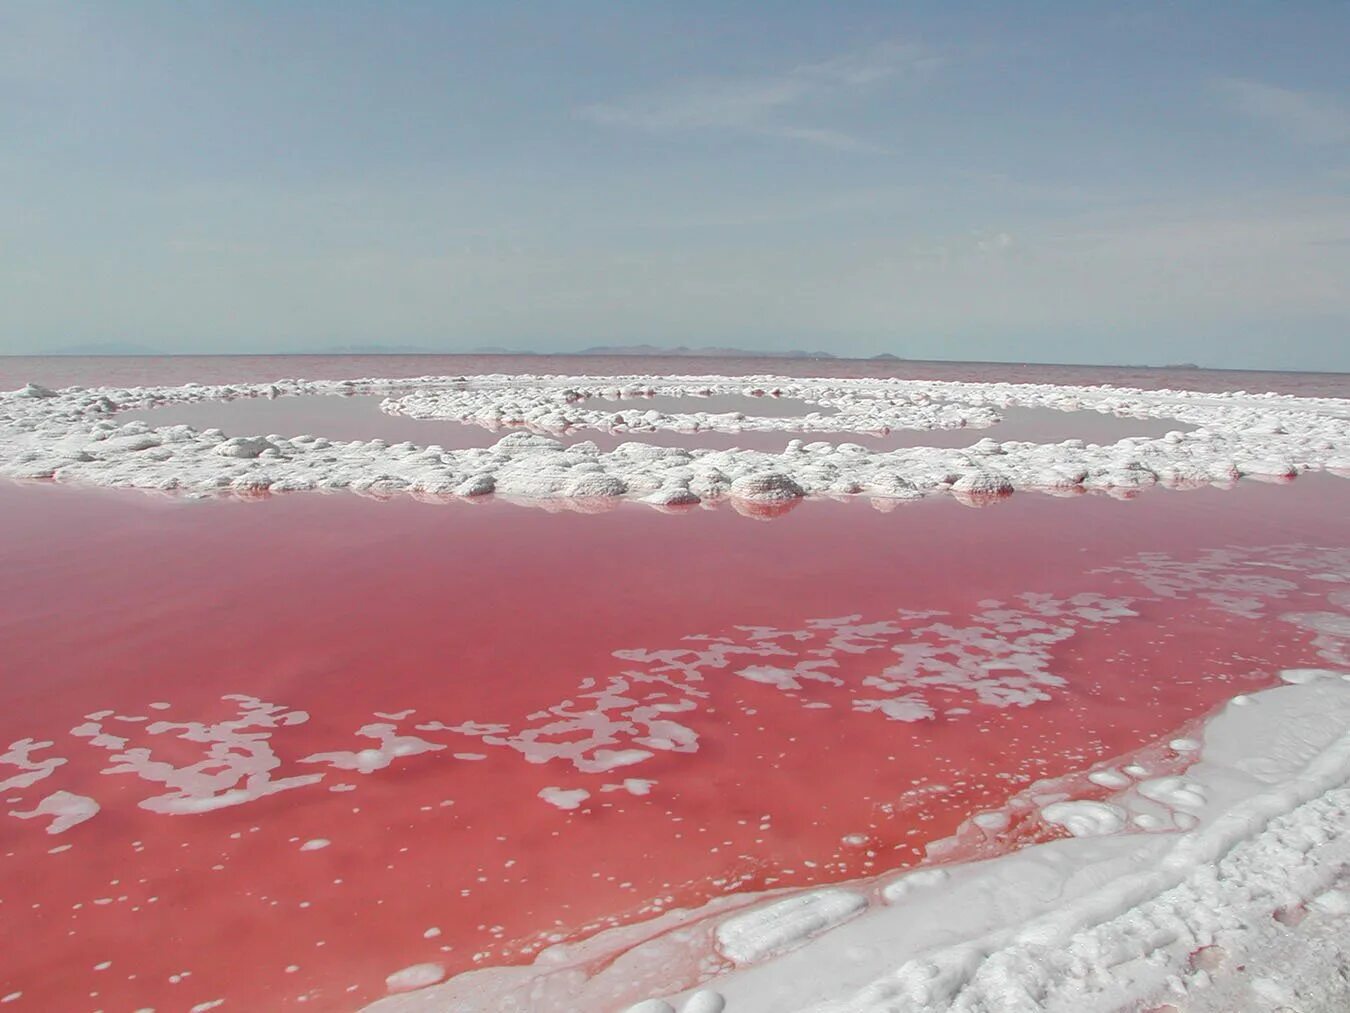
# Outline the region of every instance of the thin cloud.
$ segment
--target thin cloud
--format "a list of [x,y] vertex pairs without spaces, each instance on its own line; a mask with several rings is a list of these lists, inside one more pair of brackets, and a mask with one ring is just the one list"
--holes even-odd
[[1313,92],[1292,90],[1253,80],[1237,78],[1221,78],[1211,82],[1214,88],[1235,110],[1280,132],[1294,140],[1311,144],[1334,144],[1350,141],[1350,109],[1328,96]]
[[776,76],[712,79],[678,82],[659,90],[579,108],[576,115],[595,123],[661,133],[702,130],[728,130],[787,139],[840,150],[875,150],[875,145],[845,132],[796,122],[795,115],[809,102],[853,98],[884,82],[921,76],[934,70],[941,61],[916,45],[893,42],[797,67]]

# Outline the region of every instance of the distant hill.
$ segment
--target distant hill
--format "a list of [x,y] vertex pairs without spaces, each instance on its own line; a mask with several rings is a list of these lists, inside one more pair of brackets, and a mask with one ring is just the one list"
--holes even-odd
[[791,350],[781,351],[750,350],[731,347],[718,347],[658,346],[647,344],[616,346],[592,346],[570,354],[585,355],[653,356],[743,357],[833,359],[836,355],[822,351]]
[[303,352],[298,354],[344,355],[422,354],[439,354],[434,350],[422,346],[410,345],[353,344],[349,345],[332,346]]

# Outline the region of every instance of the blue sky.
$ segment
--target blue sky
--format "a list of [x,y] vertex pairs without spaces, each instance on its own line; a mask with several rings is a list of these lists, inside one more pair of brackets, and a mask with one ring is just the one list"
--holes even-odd
[[186,352],[297,351],[343,345],[414,345],[449,351],[488,345],[543,351],[639,342],[947,358],[1153,363],[1350,370],[1350,5],[1343,4],[731,3],[0,3],[0,352],[21,353],[112,341]]

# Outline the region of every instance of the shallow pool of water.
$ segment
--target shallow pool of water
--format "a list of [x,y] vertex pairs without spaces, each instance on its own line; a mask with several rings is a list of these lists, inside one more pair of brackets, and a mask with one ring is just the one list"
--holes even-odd
[[[437,444],[447,449],[490,446],[514,429],[491,429],[449,421],[414,419],[381,411],[382,395],[322,395],[272,398],[246,398],[178,404],[120,413],[115,418],[125,421],[142,420],[151,425],[188,424],[198,429],[219,428],[230,435],[317,435],[336,440],[382,439],[392,443],[408,441],[421,445]],[[991,427],[944,430],[896,430],[887,434],[859,433],[732,432],[705,430],[694,433],[663,431],[634,433],[581,429],[549,434],[567,443],[592,441],[605,450],[631,440],[665,446],[717,449],[741,448],[778,452],[791,440],[859,443],[876,452],[918,446],[965,447],[985,438],[1042,442],[1078,438],[1087,442],[1110,443],[1129,436],[1160,436],[1172,430],[1185,431],[1194,427],[1169,419],[1140,419],[1090,411],[1062,412],[1051,408],[1002,408],[1003,421]],[[803,402],[787,404],[777,398],[737,398],[776,409],[775,417],[796,417],[816,408]],[[708,410],[710,399],[663,399],[680,405],[656,408],[665,412]],[[646,398],[635,402],[612,402],[644,407]]]

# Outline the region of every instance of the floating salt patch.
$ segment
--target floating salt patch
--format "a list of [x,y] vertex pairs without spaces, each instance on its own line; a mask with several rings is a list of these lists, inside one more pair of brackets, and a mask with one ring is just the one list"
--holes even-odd
[[298,850],[306,852],[321,850],[330,846],[331,841],[324,838],[316,838],[305,841]]
[[637,749],[619,750],[608,750],[603,749],[595,751],[592,755],[591,769],[597,772],[601,772],[635,764],[649,758],[653,755],[650,751]]
[[355,751],[335,751],[312,754],[301,759],[301,763],[326,763],[338,769],[354,771],[366,775],[390,766],[394,760],[447,749],[445,745],[430,742],[417,736],[398,735],[397,726],[391,723],[371,723],[357,730],[359,735],[377,739],[380,743],[379,748],[367,748]]
[[929,704],[914,695],[909,696],[879,700],[857,699],[853,701],[854,709],[860,712],[879,712],[890,720],[902,722],[916,722],[935,718],[935,711]]
[[1047,822],[1062,826],[1074,837],[1087,837],[1102,836],[1117,833],[1125,827],[1127,819],[1125,810],[1110,803],[1085,800],[1056,802],[1041,809],[1041,816]]
[[386,977],[386,987],[391,994],[411,991],[435,985],[445,978],[446,972],[444,966],[433,961],[409,966],[391,974]]
[[794,672],[771,666],[750,666],[735,672],[737,676],[751,681],[774,686],[784,690],[796,690],[802,688]]
[[851,919],[867,908],[867,899],[861,894],[838,888],[830,888],[794,896],[728,919],[720,924],[715,931],[716,946],[721,954],[738,964],[748,964],[797,947],[815,935]]
[[548,803],[562,810],[573,810],[578,808],[590,795],[589,791],[582,789],[566,789],[555,786],[551,786],[541,789],[538,793],[538,797]]
[[25,811],[11,810],[9,814],[20,819],[30,819],[50,815],[53,819],[46,829],[47,834],[59,834],[94,817],[100,810],[100,804],[91,798],[61,790],[44,797],[32,810]]
[[609,792],[624,791],[636,796],[643,796],[648,795],[657,782],[653,780],[636,778],[629,778],[618,784],[604,784],[601,788],[601,792]]

